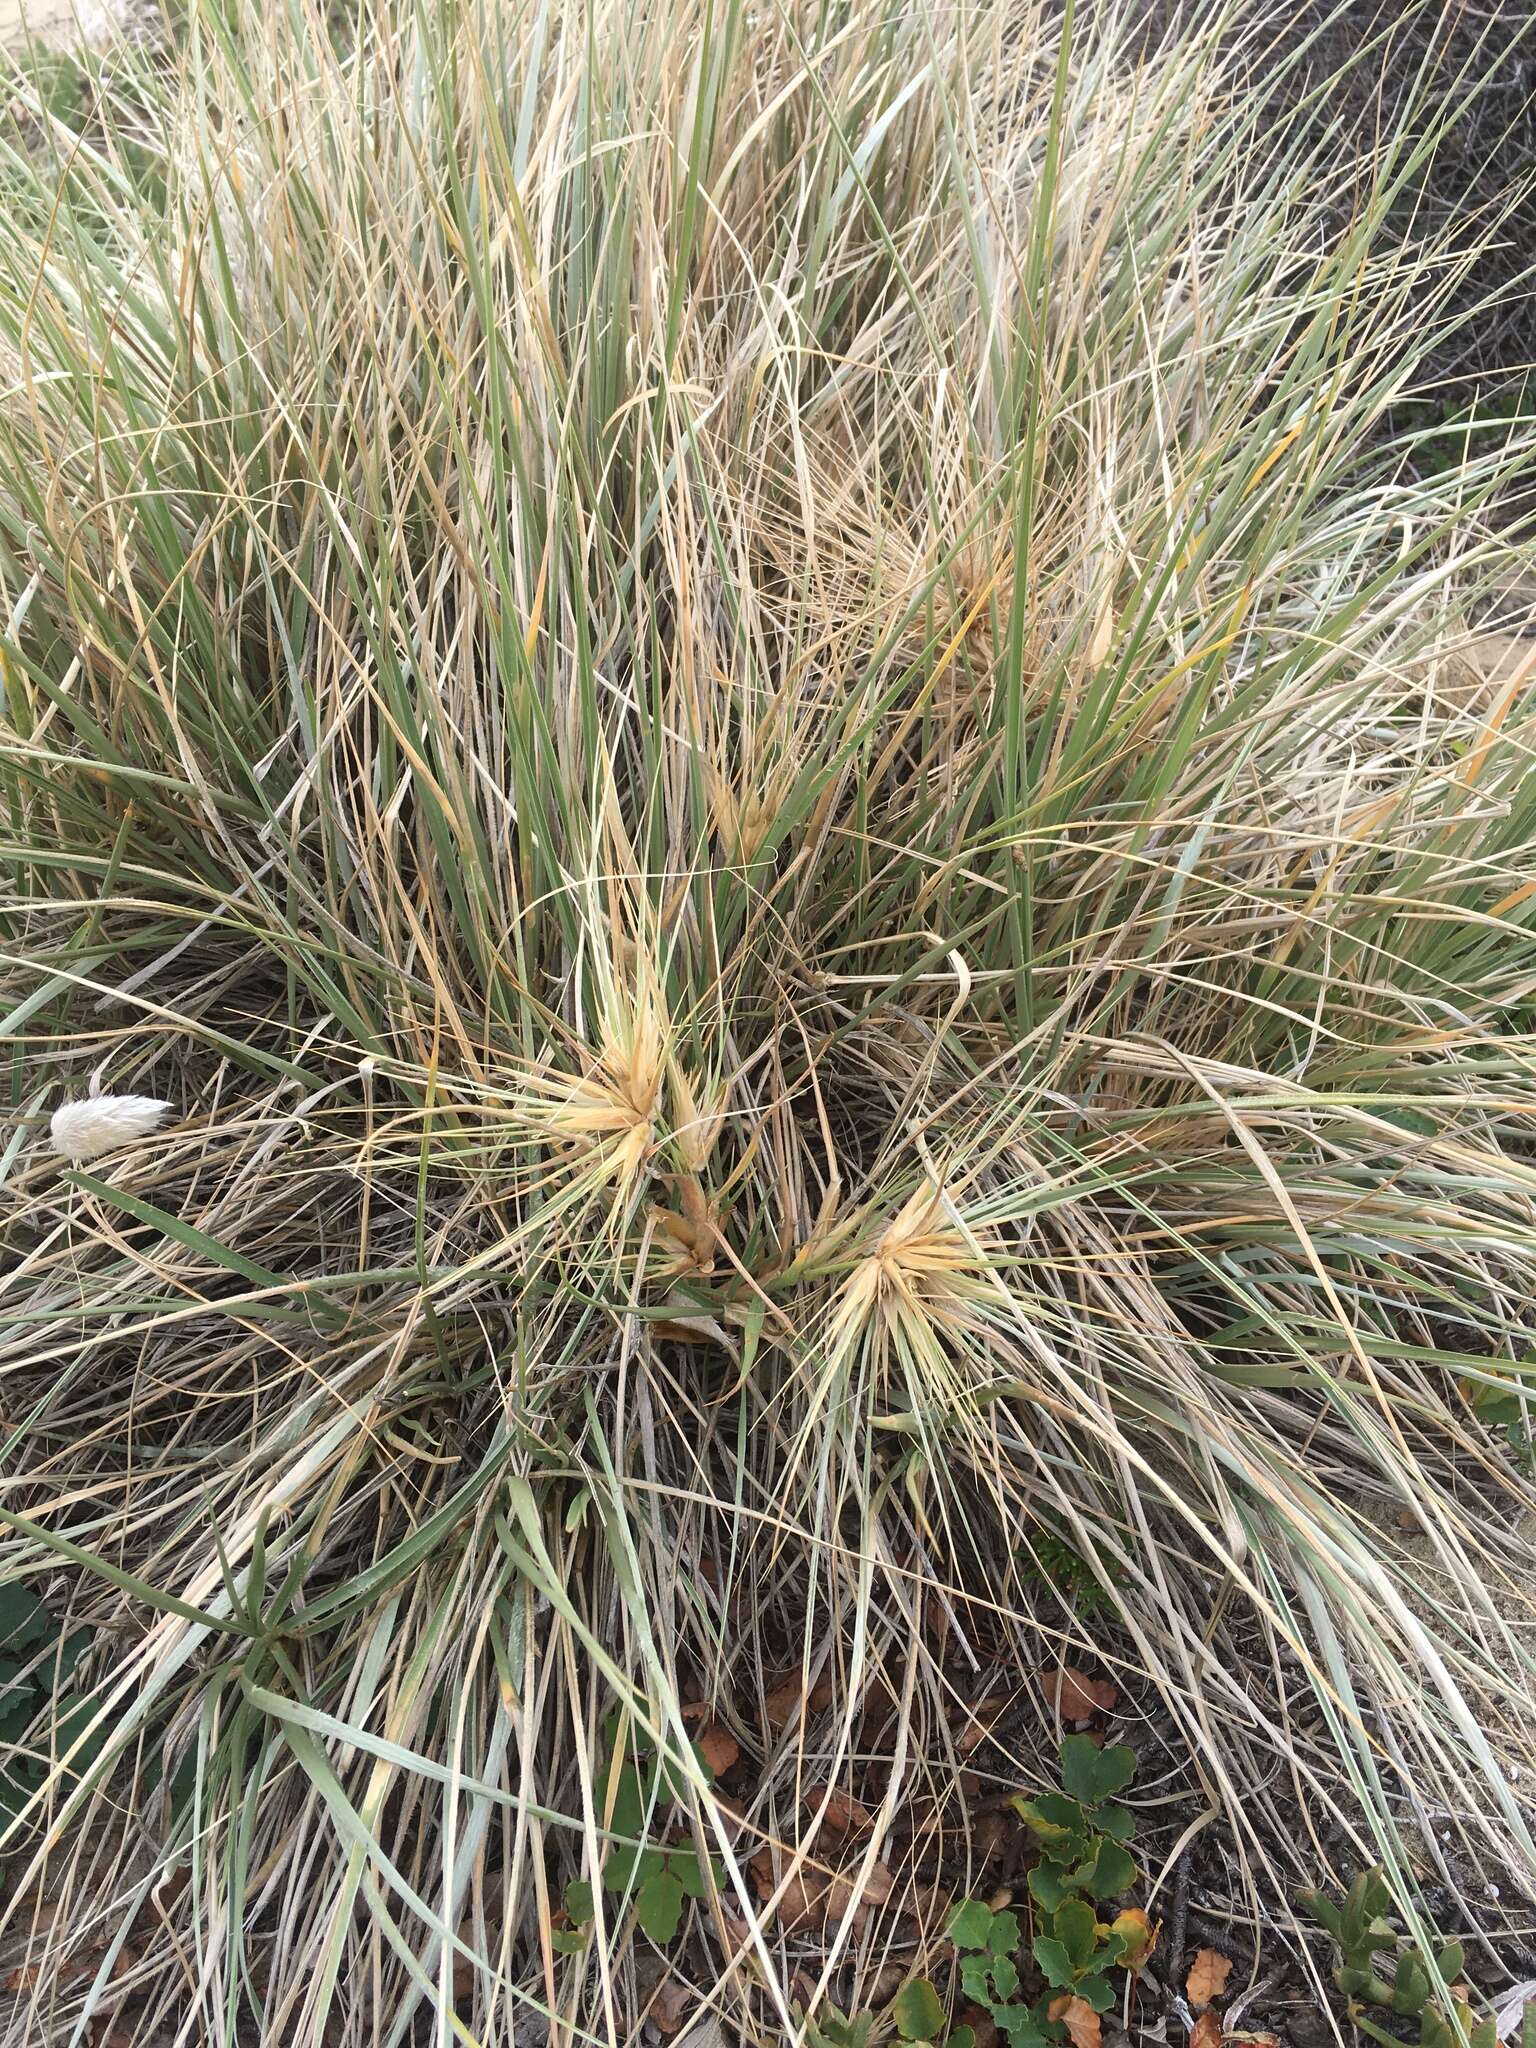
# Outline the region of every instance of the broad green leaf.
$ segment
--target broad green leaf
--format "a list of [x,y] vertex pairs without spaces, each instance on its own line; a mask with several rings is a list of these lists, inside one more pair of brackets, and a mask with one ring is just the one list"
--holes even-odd
[[83,1776],[98,1759],[105,1747],[109,1731],[106,1725],[96,1727],[88,1734],[97,1718],[98,1708],[92,1700],[79,1700],[59,1714],[54,1731],[56,1751],[61,1758],[67,1755],[78,1741],[81,1746],[69,1758],[68,1769],[77,1776]]
[[1086,1966],[1094,1955],[1098,1936],[1098,1920],[1092,1906],[1082,1899],[1067,1899],[1053,1914],[1051,1923],[1053,1935],[1066,1951],[1075,1969],[1080,1970]]
[[1028,2006],[997,2006],[991,2011],[994,2022],[1005,2035],[1013,2048],[1043,2048],[1053,2038],[1045,2032]]
[[1098,1854],[1083,1880],[1083,1888],[1095,1899],[1107,1899],[1127,1891],[1137,1880],[1137,1865],[1128,1851],[1111,1840],[1100,1841]]
[[1049,1985],[1057,1989],[1067,1990],[1075,1986],[1077,1973],[1069,1952],[1060,1940],[1050,1936],[1036,1936],[1031,1948],[1036,1962]]
[[1335,1984],[1349,1996],[1369,2004],[1390,2006],[1392,1998],[1392,1985],[1368,1962],[1361,1965],[1344,1965],[1333,1973]]
[[1070,1880],[1068,1875],[1043,1862],[1031,1868],[1028,1877],[1028,1888],[1032,1896],[1048,1912],[1054,1912],[1069,1894]]
[[1087,1820],[1079,1803],[1058,1793],[1045,1793],[1034,1799],[1014,1798],[1010,1803],[1038,1840],[1045,1855],[1056,1865],[1075,1867],[1089,1853],[1091,1842]]
[[589,1881],[580,1878],[567,1885],[564,1895],[564,1906],[569,1917],[578,1924],[588,1922],[595,1916],[595,1899],[593,1887]]
[[961,1958],[959,1975],[962,1989],[967,1998],[977,2002],[986,2002],[991,1996],[991,1972],[994,1959],[984,1952],[968,1954]]
[[1017,1950],[1022,1940],[1022,1932],[1017,1914],[1009,1909],[995,1912],[987,1945],[994,1954],[1011,1954]]
[[37,1713],[41,1696],[30,1688],[22,1687],[11,1693],[0,1692],[0,1744],[14,1743],[24,1732]]
[[1048,1790],[1027,1801],[1015,1799],[1014,1804],[1022,1813],[1026,1808],[1042,1827],[1048,1827],[1076,1836],[1084,1836],[1089,1832],[1090,1824],[1083,1803],[1063,1792]]
[[1301,1909],[1319,1922],[1325,1930],[1336,1937],[1341,1933],[1343,1916],[1340,1907],[1323,1893],[1311,1889],[1298,1894],[1298,1898]]
[[637,1890],[635,1902],[638,1924],[650,1939],[660,1945],[669,1942],[676,1934],[680,1920],[684,1898],[683,1886],[668,1872],[662,1871],[649,1877]]
[[81,1629],[71,1634],[60,1647],[56,1666],[50,1663],[45,1666],[51,1681],[56,1671],[58,1685],[62,1685],[72,1674],[90,1648],[94,1639],[93,1630]]
[[622,1892],[633,1886],[642,1886],[654,1877],[667,1873],[667,1861],[663,1852],[655,1849],[621,1845],[611,1852],[604,1866],[603,1881],[605,1889],[612,1892]]
[[1007,1955],[1001,1955],[994,1958],[992,1964],[992,1978],[996,1996],[1004,2000],[1011,1999],[1018,1990],[1020,1981],[1018,1969],[1012,1957]]
[[1135,1775],[1136,1757],[1128,1746],[1100,1749],[1086,1735],[1072,1735],[1063,1740],[1061,1750],[1062,1782],[1068,1794],[1086,1806],[1096,1806],[1123,1789]]
[[954,1906],[949,1917],[947,1931],[950,1938],[959,1948],[980,1949],[989,1946],[994,1918],[992,1910],[982,1900],[966,1899]]
[[633,1763],[627,1763],[621,1768],[616,1784],[609,1828],[616,1836],[634,1839],[644,1833],[650,1783],[643,1786],[639,1772]]
[[567,1507],[564,1519],[564,1526],[567,1532],[574,1532],[581,1527],[586,1518],[587,1512],[592,1503],[592,1495],[589,1488],[582,1486],[577,1488]]
[[14,1650],[39,1642],[49,1633],[49,1618],[42,1602],[26,1587],[18,1582],[13,1581],[0,1586],[0,1640]]
[[927,1979],[913,1978],[901,1987],[891,2004],[891,2015],[902,2039],[910,2042],[931,2041],[943,2026],[944,2016],[942,2005],[932,1984]]
[[1418,2014],[1428,2001],[1430,1993],[1430,1978],[1421,1959],[1411,1951],[1405,1953],[1399,1958],[1393,1983],[1392,2009],[1400,2015]]
[[1096,1809],[1093,1815],[1093,1826],[1100,1833],[1121,1844],[1129,1842],[1135,1831],[1134,1817],[1128,1809],[1114,1804],[1106,1804]]
[[[681,1803],[686,1797],[689,1780],[685,1767],[671,1759],[657,1758],[651,1769],[659,1800],[669,1804]],[[713,1773],[693,1750],[693,1758],[702,1770],[706,1784],[713,1783]]]

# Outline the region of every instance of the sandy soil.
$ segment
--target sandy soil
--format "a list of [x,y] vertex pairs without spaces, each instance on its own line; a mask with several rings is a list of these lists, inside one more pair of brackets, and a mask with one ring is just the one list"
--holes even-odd
[[[28,29],[46,41],[60,43],[70,41],[76,34],[77,9],[74,0],[0,0],[0,45],[14,47],[25,41]],[[99,15],[102,9],[98,6],[87,10]]]

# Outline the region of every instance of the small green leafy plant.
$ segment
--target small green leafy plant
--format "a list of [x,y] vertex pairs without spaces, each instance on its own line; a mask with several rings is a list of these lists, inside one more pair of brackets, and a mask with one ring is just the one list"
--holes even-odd
[[1394,410],[1413,453],[1414,468],[1423,476],[1434,477],[1449,473],[1470,448],[1481,448],[1495,436],[1529,418],[1536,403],[1536,376],[1527,370],[1523,377],[1492,393],[1479,392],[1467,401],[1463,386],[1399,400]]
[[[1071,1736],[1061,1745],[1062,1789],[1012,1801],[1039,1844],[1039,1860],[1028,1878],[1037,1921],[1029,1952],[1045,1988],[1032,2002],[1021,1997],[1022,1975],[1017,1957],[1023,1941],[1018,1914],[971,1898],[953,1908],[947,1930],[960,1953],[959,1980],[966,1999],[984,2008],[1011,2048],[1034,2048],[1063,2039],[1066,2026],[1055,2010],[1065,1999],[1080,1998],[1101,2013],[1114,2001],[1111,1968],[1138,1969],[1152,1946],[1150,1923],[1137,1908],[1101,1920],[1099,1905],[1132,1887],[1138,1868],[1126,1845],[1133,1833],[1132,1814],[1112,1800],[1134,1777],[1135,1755],[1126,1747],[1101,1750],[1087,1736]],[[974,2030],[964,2025],[948,2035],[949,2048],[971,2048]],[[934,2038],[906,2032],[895,2014],[905,2039]]]
[[1119,1585],[1125,1576],[1122,1566],[1100,1550],[1091,1559],[1058,1534],[1048,1530],[1029,1536],[1017,1551],[1027,1576],[1050,1588],[1066,1608],[1084,1620],[1114,1609],[1115,1599],[1106,1584]]
[[[1019,2002],[1020,1972],[1015,1958],[1022,1939],[1018,1915],[1009,1910],[996,1911],[975,1899],[962,1902],[952,1910],[948,1931],[960,1954],[959,1973],[962,1992],[970,2002],[983,2006],[1010,2040],[1033,2038],[1013,2031],[1025,2023],[1031,2008]],[[950,2048],[972,2048],[974,2030],[964,2025],[949,2034]]]
[[[91,1643],[90,1630],[76,1630],[66,1637],[40,1600],[19,1582],[0,1586],[0,1751],[5,1760],[0,1770],[0,1828],[9,1823],[44,1782],[50,1765],[40,1750],[30,1754],[23,1738],[46,1709],[51,1709],[52,1742],[60,1753],[70,1751],[93,1711],[89,1701],[75,1695],[69,1682]],[[76,1769],[86,1760],[78,1753],[73,1759]]]
[[1111,1800],[1135,1775],[1135,1756],[1126,1746],[1100,1750],[1087,1735],[1075,1735],[1065,1738],[1061,1748],[1062,1790],[1032,1798],[1017,1797],[1012,1803],[1036,1839],[1041,1858],[1028,1877],[1031,1895],[1048,1916],[1077,1899],[1102,1900],[1117,1896],[1133,1885],[1138,1871],[1126,1845],[1135,1830],[1131,1813]]
[[791,2016],[804,2033],[805,2048],[867,2048],[876,2016],[869,2012],[851,2015],[830,2004],[821,2009],[815,2019],[808,2019],[799,2004],[790,2006]]
[[[944,2008],[934,1987],[927,1979],[913,1978],[904,1983],[889,2005],[888,2016],[905,2048],[932,2048],[944,2027]],[[830,2004],[821,2008],[814,2020],[807,2019],[799,2005],[790,2008],[797,2025],[804,2028],[806,2048],[867,2048],[877,2015],[867,2011],[853,2016]],[[974,2048],[974,2031],[967,2026],[949,2033],[946,2048]]]
[[1529,1476],[1536,1476],[1536,1426],[1532,1423],[1536,1408],[1536,1376],[1529,1370],[1493,1369],[1497,1384],[1486,1379],[1475,1386],[1470,1396],[1472,1408],[1485,1424],[1500,1431],[1517,1467]]
[[[1464,1998],[1447,1991],[1462,1977],[1465,1956],[1460,1941],[1447,1942],[1435,1952],[1433,1972],[1423,1955],[1396,1930],[1387,1917],[1393,1902],[1383,1871],[1375,1868],[1358,1874],[1341,1904],[1316,1891],[1302,1894],[1302,1906],[1324,1927],[1340,1950],[1341,1960],[1332,1977],[1349,2001],[1349,2017],[1363,2034],[1389,2048],[1401,2048],[1405,2036],[1370,2018],[1368,2007],[1418,2022],[1419,2048],[1498,2048],[1498,2026],[1492,2016],[1477,2018]],[[1536,2048],[1536,2005],[1527,2006],[1521,2027],[1520,2048]]]
[[[610,1723],[605,1763],[597,1781],[602,1791],[613,1784],[613,1803],[607,1829],[614,1839],[603,1862],[602,1889],[615,1894],[633,1893],[637,1923],[645,1934],[660,1945],[670,1941],[677,1932],[685,1899],[706,1897],[713,1883],[723,1883],[723,1870],[711,1861],[702,1860],[692,1845],[651,1846],[644,1838],[656,1819],[675,1803],[679,1792],[664,1762],[644,1737],[629,1737],[629,1754],[612,1777],[618,1738],[615,1723]],[[576,1880],[567,1886],[563,1903],[572,1927],[554,1929],[551,1939],[558,1952],[575,1953],[584,1948],[595,1912],[594,1887],[586,1880]],[[714,1774],[696,1749],[695,1758],[707,1782]]]

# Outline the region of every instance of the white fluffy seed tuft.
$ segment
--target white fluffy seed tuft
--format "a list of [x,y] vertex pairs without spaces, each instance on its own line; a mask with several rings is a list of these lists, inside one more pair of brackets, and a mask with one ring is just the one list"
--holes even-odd
[[75,1162],[90,1160],[152,1134],[172,1105],[167,1101],[135,1095],[101,1095],[64,1103],[53,1113],[49,1129],[54,1152]]

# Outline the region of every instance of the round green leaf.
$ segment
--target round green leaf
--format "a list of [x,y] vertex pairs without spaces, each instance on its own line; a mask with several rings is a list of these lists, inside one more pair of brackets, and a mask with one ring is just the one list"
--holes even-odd
[[1047,1936],[1037,1936],[1032,1945],[1034,1957],[1048,1985],[1058,1989],[1070,1989],[1074,1987],[1077,1973],[1068,1951],[1060,1940]]
[[48,1617],[42,1602],[23,1585],[12,1582],[0,1586],[0,1641],[8,1644],[13,1650],[47,1635],[49,1628]]
[[679,1925],[684,1897],[683,1886],[670,1872],[664,1871],[650,1877],[637,1891],[635,1900],[638,1923],[650,1939],[659,1944],[665,1944],[675,1936]]
[[1001,1955],[993,1959],[991,1972],[996,1996],[1001,1999],[1011,1999],[1018,1990],[1020,1981],[1017,1967],[1011,1956]]
[[962,1989],[966,1997],[977,2002],[985,2002],[991,1995],[991,1967],[993,1959],[984,1953],[963,1956],[960,1966],[960,1980]]
[[1062,1782],[1066,1792],[1086,1806],[1095,1806],[1119,1792],[1134,1777],[1136,1766],[1135,1753],[1124,1745],[1100,1750],[1086,1735],[1072,1735],[1064,1740],[1061,1748]]
[[693,1851],[684,1848],[668,1859],[668,1868],[678,1880],[687,1896],[698,1899],[707,1897],[709,1889],[708,1874]]
[[1052,1916],[1052,1930],[1058,1941],[1062,1944],[1076,1969],[1084,1968],[1093,1956],[1097,1938],[1097,1916],[1092,1906],[1082,1899],[1067,1899]]
[[906,2041],[931,2041],[943,2024],[944,2017],[942,2005],[932,1984],[925,1979],[915,1978],[907,1982],[896,1995],[892,2003],[891,2012],[899,2034]]
[[993,1923],[988,1939],[987,1946],[994,1955],[1010,1954],[1017,1950],[1022,1940],[1022,1933],[1017,1913],[1010,1910],[996,1912],[993,1916]]
[[1136,1881],[1137,1867],[1129,1852],[1116,1843],[1107,1840],[1100,1842],[1098,1855],[1091,1871],[1086,1878],[1084,1888],[1096,1899],[1110,1898],[1128,1890]]
[[947,1931],[951,1940],[960,1948],[983,1949],[989,1947],[994,1919],[993,1911],[982,1900],[968,1899],[958,1903],[951,1911]]
[[565,1910],[574,1923],[583,1923],[592,1919],[595,1913],[595,1899],[592,1885],[587,1880],[575,1880],[566,1887],[564,1898]]

